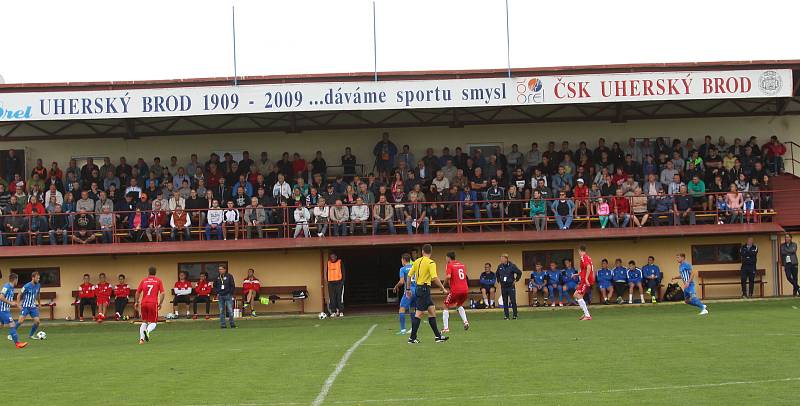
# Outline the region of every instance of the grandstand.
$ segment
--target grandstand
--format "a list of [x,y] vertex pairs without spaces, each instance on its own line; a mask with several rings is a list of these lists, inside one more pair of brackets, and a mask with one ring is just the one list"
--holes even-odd
[[[763,248],[757,267],[763,271],[762,296],[780,296],[792,290],[783,278],[777,255],[778,235],[800,228],[800,212],[793,197],[800,184],[794,173],[800,154],[800,61],[764,61],[693,64],[601,66],[514,70],[507,80],[505,71],[421,72],[381,73],[379,82],[370,84],[372,74],[248,77],[230,87],[231,78],[116,83],[0,84],[1,173],[10,193],[0,196],[5,228],[0,256],[11,270],[42,270],[49,278],[42,290],[56,297],[55,318],[73,314],[69,301],[83,274],[121,268],[133,281],[144,275],[143,261],[168,270],[164,282],[171,286],[180,268],[194,272],[226,262],[238,280],[252,267],[275,288],[305,288],[310,293],[302,311],[321,312],[327,293],[320,282],[328,253],[336,251],[348,271],[346,302],[369,307],[387,304],[387,289],[395,284],[398,254],[426,241],[435,245],[440,254],[453,249],[473,273],[504,250],[528,272],[534,259],[571,255],[578,241],[590,242],[594,257],[668,258],[678,251],[690,252],[709,283],[709,297],[737,296],[738,280],[724,275],[739,266],[730,253],[749,235]],[[602,227],[597,208],[600,197],[613,201],[618,189],[638,220],[646,213],[652,219],[638,228],[633,221],[622,227]],[[675,201],[683,194],[662,177],[669,161],[687,190],[696,224],[673,225]],[[232,202],[239,218],[228,223],[222,241],[207,226],[211,201]],[[319,196],[327,199],[326,215],[311,213],[310,238],[294,238],[297,205],[318,206]],[[169,231],[176,204],[189,212],[188,239]],[[396,235],[374,221],[382,194],[396,215],[391,219]],[[537,230],[532,219],[533,191],[543,192],[545,230]],[[349,236],[335,235],[336,198],[348,214],[341,222]],[[297,311],[297,304],[287,300],[270,308],[282,312]],[[361,196],[369,218],[354,221]],[[558,201],[574,203],[575,211],[559,212]],[[337,98],[364,98],[364,103],[336,103]],[[701,190],[689,185],[695,175],[705,186]],[[734,203],[750,199],[752,212]],[[267,91],[268,101],[247,98]],[[284,194],[279,176],[286,179],[290,193]],[[520,288],[518,302],[527,303],[526,292]],[[377,106],[384,91],[389,97],[385,106]],[[571,224],[567,229],[557,226],[568,216]],[[671,77],[693,77],[693,85]],[[362,93],[346,90],[356,86],[367,89]],[[35,194],[42,206],[27,201]],[[678,271],[665,268],[667,278]],[[161,227],[148,227],[153,218]]]

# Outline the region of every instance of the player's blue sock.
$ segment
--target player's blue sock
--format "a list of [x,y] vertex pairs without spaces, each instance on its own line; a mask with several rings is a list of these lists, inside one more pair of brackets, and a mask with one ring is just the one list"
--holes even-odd
[[554,303],[554,295],[555,293],[553,289],[549,289],[548,294],[549,299],[550,303]]
[[9,328],[9,330],[10,334],[14,342],[17,343],[19,342],[16,326]]
[[692,298],[689,303],[690,305],[695,306],[701,309],[705,306],[704,305],[700,300],[700,299],[696,297],[692,297]]
[[400,329],[402,330],[406,330],[406,314],[405,312],[399,314]]
[[34,336],[35,333],[39,326],[39,324],[38,323],[34,323],[31,328],[29,336],[31,337]]

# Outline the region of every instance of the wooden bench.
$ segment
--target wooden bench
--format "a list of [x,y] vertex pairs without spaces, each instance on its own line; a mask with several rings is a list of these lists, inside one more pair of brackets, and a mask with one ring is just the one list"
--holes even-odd
[[[74,308],[75,316],[75,320],[79,320],[79,306],[80,302],[79,297],[80,291],[76,290],[73,290],[72,293],[73,300],[72,305]],[[136,297],[136,289],[131,289],[126,307],[130,306],[134,312],[134,317],[137,317],[137,313],[134,304]],[[114,309],[114,298],[113,293],[109,304],[109,308],[112,312]]]
[[[481,295],[480,286],[480,279],[467,279],[468,287],[468,298],[474,295]],[[440,290],[433,290],[432,288],[431,295],[434,296],[444,296]],[[447,286],[449,290],[449,288],[451,287]]]
[[[259,290],[259,297],[264,297],[277,296],[276,301],[289,301],[299,303],[300,307],[299,311],[300,315],[305,313],[305,300],[308,298],[293,298],[293,292],[300,290],[307,292],[307,287],[303,285],[304,286],[262,286]],[[236,307],[243,308],[244,297],[243,296],[243,291],[241,287],[236,287],[234,293]]]
[[[713,271],[698,271],[699,284],[701,288],[701,299],[705,299],[705,294],[706,286],[734,285],[739,286],[741,282],[741,270],[715,270]],[[756,271],[755,284],[760,285],[760,297],[764,297],[764,286],[767,282],[763,279],[766,273],[765,269],[757,269]],[[706,279],[730,279],[735,277],[735,281],[713,282],[706,282]]]
[[[40,292],[39,297],[39,301],[38,305],[40,309],[45,307],[49,308],[49,312],[50,314],[49,319],[54,321],[54,308],[56,305],[55,299],[56,297],[56,292]],[[14,309],[18,310],[20,309],[12,307],[11,309],[14,310]],[[46,303],[43,303],[43,299],[47,301]]]

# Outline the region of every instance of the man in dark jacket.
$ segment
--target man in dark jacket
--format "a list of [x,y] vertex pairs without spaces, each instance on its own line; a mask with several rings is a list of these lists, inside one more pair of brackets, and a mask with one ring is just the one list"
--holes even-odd
[[517,319],[518,315],[516,297],[515,283],[521,279],[522,273],[517,266],[509,261],[508,254],[501,254],[500,259],[500,263],[497,268],[496,274],[497,280],[501,286],[501,294],[503,302],[504,312],[504,319],[508,321],[509,315],[509,306],[511,306],[513,311],[513,319]]
[[791,235],[787,233],[784,238],[784,242],[780,247],[780,251],[781,261],[784,267],[787,280],[792,284],[793,288],[792,296],[796,296],[800,295],[800,287],[798,284],[798,268],[797,245],[792,239]]
[[741,282],[742,298],[744,299],[749,297],[752,298],[754,287],[758,249],[752,237],[747,237],[747,243],[740,248],[741,268]]
[[222,329],[226,328],[225,319],[225,315],[227,311],[230,327],[232,328],[236,328],[233,315],[233,298],[235,287],[235,282],[233,277],[228,273],[226,265],[220,264],[218,268],[219,276],[214,280],[213,287],[213,292],[218,295],[219,308],[220,314],[220,324]]

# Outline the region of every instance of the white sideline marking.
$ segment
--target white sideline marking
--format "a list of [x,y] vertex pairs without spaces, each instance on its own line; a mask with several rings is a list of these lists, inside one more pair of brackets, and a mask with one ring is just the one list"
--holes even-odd
[[787,382],[800,381],[800,377],[747,381],[731,381],[727,382],[687,385],[682,385],[651,387],[640,387],[598,390],[571,391],[543,393],[542,392],[513,394],[481,395],[442,397],[417,397],[386,399],[373,399],[359,400],[339,401],[331,402],[337,404],[385,403],[390,402],[395,403],[434,400],[441,401],[474,400],[500,398],[522,398],[538,396],[553,396],[590,394],[602,394],[662,390],[689,389],[698,389],[729,386],[746,385],[753,385],[767,383]]
[[321,390],[315,400],[313,401],[312,406],[316,406],[321,405],[328,393],[337,377],[341,372],[345,366],[348,360],[354,352],[371,334],[377,326],[377,324],[373,324],[369,329],[366,334],[353,344],[345,353],[334,370],[326,380]]

